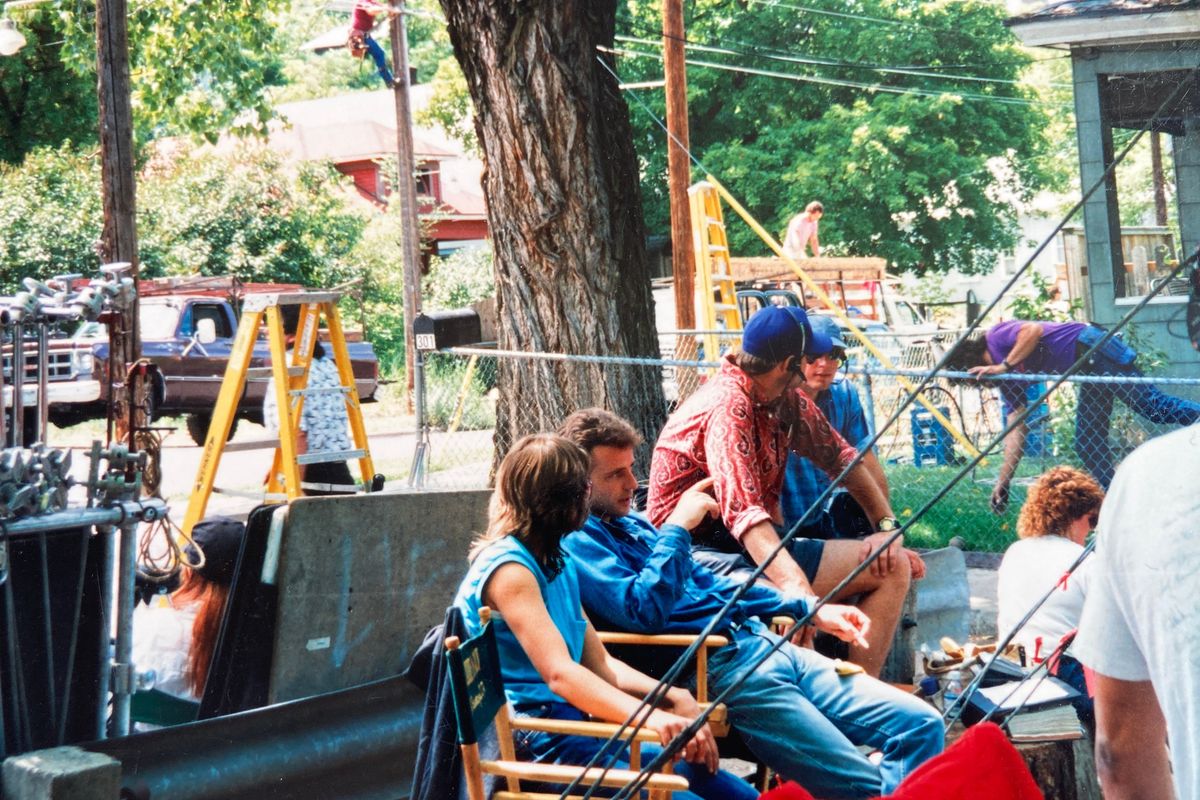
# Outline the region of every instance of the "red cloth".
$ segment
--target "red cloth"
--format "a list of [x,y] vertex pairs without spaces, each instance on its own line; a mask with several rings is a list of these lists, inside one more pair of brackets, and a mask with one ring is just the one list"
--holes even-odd
[[711,475],[715,477],[714,492],[724,524],[735,539],[760,522],[772,520],[777,512],[789,448],[810,459],[833,478],[857,455],[856,451],[829,423],[813,401],[800,390],[788,392],[779,403],[760,403],[754,382],[727,355],[719,372],[670,416],[656,443],[650,473],[647,516],[654,525],[661,527],[688,487]]
[[[906,778],[894,793],[878,800],[1003,800],[1045,800],[1023,759],[998,726],[989,722],[970,727],[960,739],[943,753],[927,762]],[[792,782],[762,794],[761,800],[816,800],[805,790]]]

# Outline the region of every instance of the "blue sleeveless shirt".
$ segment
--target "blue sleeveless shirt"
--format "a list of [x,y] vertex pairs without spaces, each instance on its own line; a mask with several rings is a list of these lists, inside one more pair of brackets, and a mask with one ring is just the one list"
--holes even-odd
[[[487,582],[497,568],[507,563],[517,563],[531,572],[537,581],[541,595],[551,618],[565,642],[572,659],[578,663],[582,656],[586,626],[582,613],[578,580],[575,566],[569,557],[564,560],[564,568],[552,581],[548,580],[535,558],[516,537],[511,535],[498,540],[486,548],[475,558],[458,590],[453,604],[463,613],[470,636],[477,635],[482,628],[478,611],[484,604],[482,596]],[[567,702],[549,689],[498,611],[492,608],[492,619],[499,651],[502,673],[509,702],[515,705],[524,703]]]

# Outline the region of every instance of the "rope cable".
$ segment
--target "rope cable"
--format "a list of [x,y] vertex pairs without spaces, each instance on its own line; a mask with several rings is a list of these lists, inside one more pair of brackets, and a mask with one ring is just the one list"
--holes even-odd
[[[923,389],[929,385],[954,352],[954,347],[946,352],[921,383],[905,399],[867,444],[830,484],[771,552],[709,622],[668,673],[676,673],[692,657],[704,639],[780,552],[794,537],[809,517],[845,479]],[[939,491],[873,551],[832,590],[789,628],[788,637],[810,620],[816,612],[855,578],[947,493],[1035,410],[1028,406],[1018,413],[987,447],[974,457]],[[1186,84],[1180,83],[1159,108],[1146,127],[1139,131],[1107,167],[1105,171],[1047,236],[964,333],[964,338],[978,329],[984,319],[1024,274],[1066,223],[1104,182],[1141,137],[1173,102]],[[616,795],[619,799],[644,786],[651,772],[671,758],[706,723],[714,708],[736,689],[788,639],[780,638],[759,661],[716,697],[687,728],[665,746],[659,755],[643,766],[637,779]],[[1199,248],[1196,254],[1176,266],[1170,276],[1127,313],[1119,322],[1068,368],[1046,392],[1046,397],[1080,368],[1092,354],[1102,347],[1181,270],[1200,255]],[[630,94],[696,166],[711,176],[694,154],[680,143],[640,97]],[[608,741],[613,741],[627,729],[630,721],[638,713],[636,709]],[[599,64],[619,83],[619,78],[603,57],[597,55]],[[582,782],[582,773],[562,792],[564,799]],[[656,695],[668,679],[665,675],[642,703]],[[584,800],[593,796],[599,785],[599,778],[584,795]],[[600,759],[597,755],[588,764],[589,769]],[[611,768],[612,759],[602,774]]]

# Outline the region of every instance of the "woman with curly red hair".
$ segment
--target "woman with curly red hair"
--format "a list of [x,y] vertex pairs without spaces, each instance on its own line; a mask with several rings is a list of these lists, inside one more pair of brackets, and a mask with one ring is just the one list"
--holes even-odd
[[[999,570],[997,587],[999,606],[997,630],[1004,637],[1056,583],[1058,588],[1017,634],[1013,642],[1024,646],[1030,665],[1038,663],[1052,654],[1064,636],[1075,630],[1081,616],[1088,583],[1088,564],[1086,560],[1065,582],[1062,577],[1083,551],[1087,535],[1095,528],[1104,493],[1098,482],[1083,471],[1061,465],[1044,473],[1031,487],[1018,519],[1018,540],[1007,549]],[[1082,671],[1071,655],[1064,655],[1057,668],[1057,675],[1083,691]],[[1090,700],[1079,715],[1086,721],[1090,720]]]

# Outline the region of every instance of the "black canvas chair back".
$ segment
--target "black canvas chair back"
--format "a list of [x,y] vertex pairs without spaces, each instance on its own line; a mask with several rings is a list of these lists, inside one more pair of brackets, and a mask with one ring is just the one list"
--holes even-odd
[[249,516],[240,554],[229,591],[225,615],[214,651],[204,692],[200,702],[198,718],[204,719],[260,707],[267,704],[275,634],[277,599],[276,585],[262,583],[263,565],[266,559],[271,520],[277,504],[255,508]]

